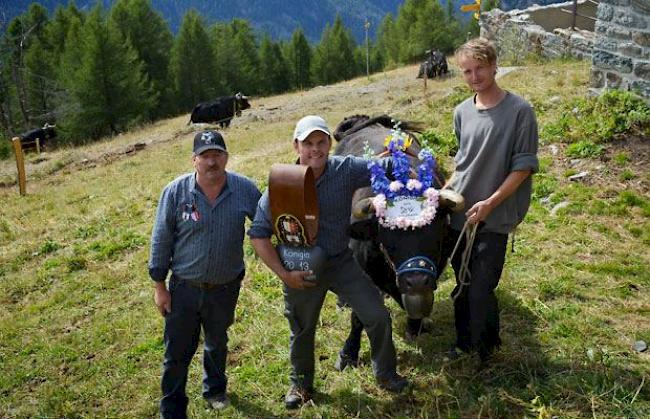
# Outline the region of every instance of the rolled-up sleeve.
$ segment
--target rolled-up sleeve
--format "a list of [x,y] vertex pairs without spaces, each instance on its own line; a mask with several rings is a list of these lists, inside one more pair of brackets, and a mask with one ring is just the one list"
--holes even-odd
[[249,198],[247,201],[246,212],[246,216],[251,220],[253,220],[257,211],[257,206],[260,200],[261,194],[255,185],[251,183],[251,187],[249,189]]
[[152,232],[150,256],[148,265],[150,277],[155,281],[161,281],[165,280],[168,273],[173,251],[174,227],[175,220],[174,213],[174,196],[172,188],[168,187],[162,192],[157,210],[156,218]]
[[259,200],[253,221],[247,233],[251,239],[264,238],[270,238],[273,234],[269,204],[268,191],[265,191]]
[[534,173],[539,170],[539,162],[537,157],[538,141],[538,128],[534,112],[529,106],[520,112],[516,137],[510,164],[510,171],[522,171],[529,170]]

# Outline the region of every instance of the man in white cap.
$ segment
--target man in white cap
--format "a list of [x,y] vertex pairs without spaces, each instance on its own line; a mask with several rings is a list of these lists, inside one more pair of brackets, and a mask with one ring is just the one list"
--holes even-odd
[[[203,396],[211,407],[222,410],[230,403],[226,393],[227,378],[225,373],[227,350],[227,329],[232,324],[241,283],[245,273],[243,257],[244,218],[252,219],[261,193],[250,179],[226,170],[228,154],[223,137],[217,131],[203,131],[195,135],[192,158],[195,172],[180,176],[166,186],[162,193],[152,234],[149,273],[155,284],[154,300],[158,309],[165,319],[165,353],[161,385],[163,396],[160,402],[161,418],[185,418],[188,401],[185,391],[189,365],[198,346],[201,327],[204,333],[204,364]],[[169,288],[164,284],[170,270]]]
[[369,337],[371,346],[373,371],[380,387],[392,392],[399,393],[408,385],[408,381],[397,373],[390,315],[378,290],[356,261],[348,247],[349,238],[347,230],[351,213],[351,203],[353,194],[358,188],[370,185],[370,177],[366,159],[350,156],[328,156],[332,143],[330,131],[322,117],[310,115],[303,118],[296,125],[293,137],[293,145],[298,157],[298,163],[309,166],[313,171],[316,184],[320,217],[316,244],[326,252],[328,259],[315,282],[304,278],[311,272],[288,271],[283,265],[270,240],[273,233],[269,204],[268,191],[264,193],[258,204],[256,215],[248,234],[257,253],[265,263],[284,282],[285,314],[291,328],[290,347],[290,357],[292,368],[290,377],[291,385],[285,397],[285,406],[290,409],[297,408],[312,397],[315,365],[314,354],[314,338],[319,316],[327,291],[331,290],[343,298],[359,316]]

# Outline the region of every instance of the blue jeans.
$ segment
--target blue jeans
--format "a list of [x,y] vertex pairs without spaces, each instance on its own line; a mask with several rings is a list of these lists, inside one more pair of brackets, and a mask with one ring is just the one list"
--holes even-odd
[[201,328],[204,332],[203,381],[203,398],[211,398],[226,391],[227,379],[225,372],[227,351],[227,329],[233,322],[235,309],[241,284],[242,273],[238,279],[227,284],[210,289],[199,288],[173,276],[169,285],[171,296],[171,312],[165,316],[165,329],[164,333],[165,351],[161,387],[163,396],[160,402],[161,418],[186,418],[186,409],[188,401],[185,391],[189,366],[198,346]]

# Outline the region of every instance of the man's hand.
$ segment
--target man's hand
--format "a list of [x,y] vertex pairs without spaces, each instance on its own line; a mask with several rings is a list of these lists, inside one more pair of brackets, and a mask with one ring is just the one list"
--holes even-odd
[[483,221],[487,218],[494,208],[498,206],[506,199],[514,193],[521,184],[533,172],[530,170],[517,170],[510,173],[496,191],[488,198],[473,205],[466,213],[467,221],[471,224],[477,224]]
[[493,208],[489,200],[485,200],[475,203],[466,213],[467,221],[471,224],[477,224],[485,220],[489,215],[492,212]]
[[315,282],[306,280],[303,278],[314,273],[310,271],[288,271],[281,276],[282,281],[290,288],[295,289],[307,289],[316,286]]
[[163,317],[167,314],[171,312],[171,294],[167,289],[164,281],[156,282],[155,286],[154,295],[154,301],[159,311]]

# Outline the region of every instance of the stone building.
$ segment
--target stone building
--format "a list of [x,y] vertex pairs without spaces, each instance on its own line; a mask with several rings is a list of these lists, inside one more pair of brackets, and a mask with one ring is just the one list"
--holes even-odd
[[581,59],[590,59],[595,36],[593,31],[598,2],[594,0],[578,0],[577,5],[577,14],[575,24],[573,28],[572,1],[544,6],[535,5],[523,10],[513,10],[506,12],[496,9],[481,14],[480,22],[481,36],[494,41],[500,56],[503,60],[515,63],[522,61],[529,53],[549,58],[566,57],[573,57]]
[[593,48],[592,58],[591,85],[593,89],[598,92],[605,88],[616,88],[634,91],[650,101],[650,0],[600,0],[595,31],[596,37]]

